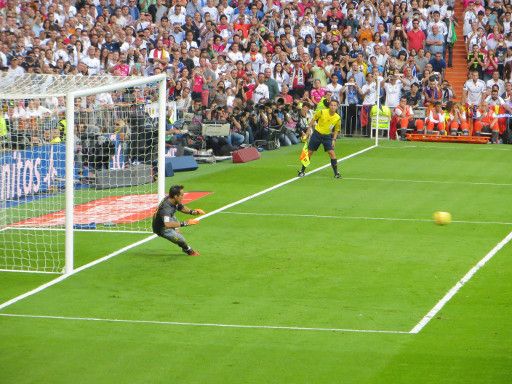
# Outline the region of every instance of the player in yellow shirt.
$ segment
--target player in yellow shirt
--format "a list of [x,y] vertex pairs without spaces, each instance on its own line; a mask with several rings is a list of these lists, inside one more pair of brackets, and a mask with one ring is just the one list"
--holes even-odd
[[[338,173],[336,155],[334,150],[337,136],[341,128],[341,116],[337,113],[338,105],[338,101],[334,100],[331,100],[328,109],[324,109],[316,112],[308,127],[307,134],[309,139],[308,148],[308,155],[310,159],[314,152],[318,150],[321,143],[331,159],[331,165],[333,169],[335,178],[341,178],[339,171]],[[298,177],[304,177],[306,166],[303,164],[301,169],[298,173]]]

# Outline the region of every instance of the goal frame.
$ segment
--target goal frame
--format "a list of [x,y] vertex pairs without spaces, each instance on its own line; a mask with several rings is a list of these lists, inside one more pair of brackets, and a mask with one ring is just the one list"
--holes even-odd
[[66,116],[67,128],[66,143],[65,190],[65,263],[64,274],[71,274],[74,270],[74,169],[74,152],[75,140],[74,136],[75,128],[75,99],[79,97],[84,97],[99,93],[116,91],[122,89],[140,86],[150,83],[158,83],[158,105],[159,111],[158,131],[157,184],[157,192],[159,201],[165,197],[165,138],[166,104],[167,99],[166,90],[166,74],[153,75],[155,76],[137,78],[116,84],[111,84],[95,87],[88,89],[79,89],[66,93]]

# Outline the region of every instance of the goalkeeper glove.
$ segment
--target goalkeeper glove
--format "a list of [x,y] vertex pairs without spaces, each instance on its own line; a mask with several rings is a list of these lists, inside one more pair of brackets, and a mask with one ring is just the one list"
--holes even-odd
[[195,209],[191,211],[191,214],[194,215],[204,215],[205,213],[205,211],[201,209]]
[[195,225],[199,224],[199,220],[195,219],[190,219],[185,221],[184,221],[180,223],[181,228],[182,227],[185,227],[191,225]]

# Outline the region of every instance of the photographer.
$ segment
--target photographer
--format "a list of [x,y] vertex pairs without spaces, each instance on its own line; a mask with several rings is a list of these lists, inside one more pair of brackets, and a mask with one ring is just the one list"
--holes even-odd
[[295,122],[291,119],[291,107],[285,104],[283,98],[278,98],[275,105],[276,113],[277,116],[282,122],[279,138],[280,144],[282,146],[288,146],[299,143],[299,136],[296,130],[296,126]]
[[227,138],[227,143],[231,146],[235,148],[240,147],[245,141],[245,135],[243,134],[243,130],[239,120],[232,114],[228,114],[225,108],[221,107],[216,107],[216,113],[211,117],[215,117],[216,121],[221,123],[228,122],[230,125],[230,133]]

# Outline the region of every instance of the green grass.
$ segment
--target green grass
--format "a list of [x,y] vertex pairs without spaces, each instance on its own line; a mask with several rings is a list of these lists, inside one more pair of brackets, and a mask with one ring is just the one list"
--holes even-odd
[[[199,226],[183,229],[188,242],[203,254],[196,258],[185,257],[176,246],[158,238],[87,270],[3,310],[0,314],[51,316],[63,318],[0,317],[0,382],[10,383],[352,383],[510,383],[512,379],[512,332],[510,328],[512,293],[512,246],[508,244],[470,280],[419,334],[349,332],[180,325],[165,322],[323,328],[409,332],[460,278],[510,232],[512,219],[512,176],[508,170],[512,152],[507,146],[460,145],[384,142],[382,146],[341,163],[344,180],[335,180],[329,167],[205,219]],[[177,174],[166,182],[184,184],[187,190],[214,192],[189,206],[211,211],[296,176],[298,148],[263,153],[260,161],[236,165],[225,163],[201,166],[198,171]],[[84,232],[76,234],[76,265],[83,265],[145,237],[141,235]],[[0,301],[5,301],[55,277],[46,275],[0,273]],[[344,140],[337,148],[341,157],[372,145],[367,140]],[[448,226],[436,226],[430,221],[433,211],[451,211],[455,222]],[[319,152],[312,160],[312,169],[326,163],[327,157]],[[77,318],[120,319],[128,322],[84,321]]]

